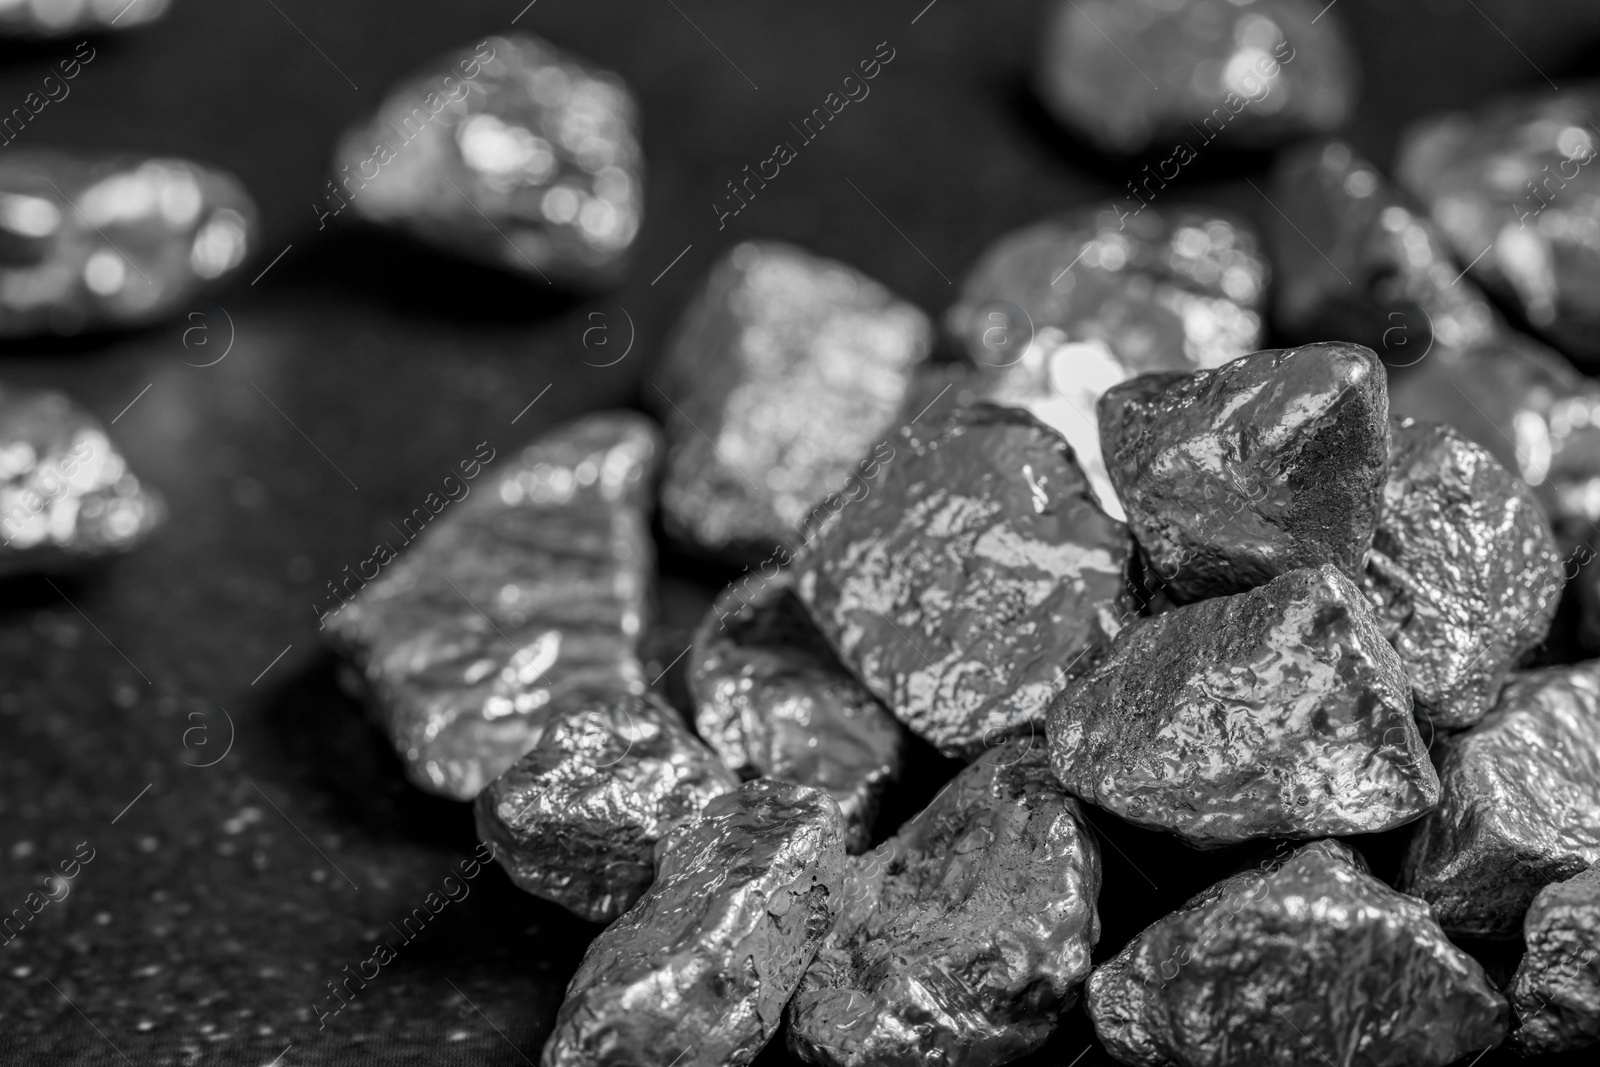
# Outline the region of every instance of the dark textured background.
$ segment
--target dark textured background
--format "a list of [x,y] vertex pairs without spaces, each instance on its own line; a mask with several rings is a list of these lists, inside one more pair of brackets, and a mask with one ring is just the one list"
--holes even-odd
[[[605,370],[586,365],[575,327],[586,307],[374,235],[316,224],[313,207],[336,132],[377,103],[386,86],[445,49],[507,30],[526,0],[180,0],[167,21],[98,46],[97,58],[9,149],[51,145],[183,154],[237,172],[264,208],[265,239],[242,281],[177,327],[123,338],[5,350],[0,376],[67,389],[108,422],[149,385],[113,429],[138,472],[167,493],[173,521],[142,553],[75,582],[0,585],[0,911],[9,911],[82,841],[97,850],[70,893],[0,951],[0,1063],[267,1065],[346,1064],[514,1065],[536,1060],[564,985],[594,928],[514,891],[496,868],[485,872],[349,1007],[320,1030],[311,1009],[343,966],[354,966],[473,849],[469,810],[417,793],[339,686],[337,666],[319,649],[312,606],[343,566],[354,563],[483,439],[503,450],[578,412],[635,401],[648,387],[662,335],[711,259],[741,236],[781,236],[854,263],[937,315],[964,267],[995,234],[1051,210],[1110,198],[1141,164],[1101,162],[1048,124],[1025,91],[1041,4],[941,0],[912,24],[927,0],[774,4],[712,0],[537,0],[518,23],[625,75],[643,102],[649,167],[647,216],[631,281],[608,299],[628,312],[637,337],[628,358]],[[1339,0],[1365,55],[1367,92],[1350,137],[1382,163],[1409,118],[1510,87],[1568,83],[1594,62],[1600,7],[1589,0]],[[1103,955],[1239,861],[1238,854],[1202,855],[1097,816],[1106,834]],[[897,51],[865,100],[850,107],[724,232],[710,207],[722,183],[756,161],[884,39]],[[661,667],[679,654],[718,577],[669,558],[654,656]],[[1242,179],[1265,159],[1211,154],[1167,196],[1208,201],[1265,221],[1265,207]],[[21,101],[72,42],[0,49],[0,112]],[[1076,1009],[1037,1064],[1108,1063]],[[908,785],[893,805],[903,816],[931,790]],[[1379,871],[1393,867],[1393,840],[1369,843]],[[289,253],[254,287],[248,281],[290,243]],[[628,328],[611,309],[612,339],[620,352]],[[680,667],[660,683],[681,699]]]

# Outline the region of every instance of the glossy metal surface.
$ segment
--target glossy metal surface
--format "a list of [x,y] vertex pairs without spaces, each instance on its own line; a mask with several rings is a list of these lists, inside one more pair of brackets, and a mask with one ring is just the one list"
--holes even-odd
[[[637,653],[653,575],[654,551],[648,528],[649,490],[659,450],[659,433],[646,418],[630,412],[587,415],[502,458],[481,452],[444,482],[453,504],[431,492],[419,512],[457,508],[435,526],[414,534],[410,515],[399,546],[384,542],[374,561],[383,571],[369,582],[360,564],[354,579],[346,575],[323,621],[330,639],[354,661],[370,689],[378,717],[419,788],[468,801],[537,742],[551,710],[573,695],[640,694],[646,686]],[[474,487],[467,476],[469,462],[491,477]]]
[[981,404],[958,411],[940,424],[907,426],[878,465],[871,490],[860,498],[845,498],[798,563],[798,594],[839,656],[904,724],[949,755],[971,758],[1006,730],[1042,721],[1047,703],[1069,678],[1092,665],[1132,612],[1125,601],[1126,570],[1133,550],[1126,528],[1099,509],[1069,446],[1059,436],[1022,410]]
[[1207,600],[1139,621],[1122,632],[1096,669],[1068,686],[1051,708],[1048,728],[1053,767],[1067,790],[1136,824],[1171,831],[1192,845],[1210,847],[1263,837],[1302,838],[1386,830],[1417,818],[1438,802],[1439,784],[1412,716],[1410,689],[1400,663],[1356,587],[1333,567],[1293,571],[1245,594]]
[[1600,661],[1514,674],[1490,715],[1472,729],[1435,743],[1441,783],[1440,807],[1419,824],[1402,873],[1401,888],[1428,901],[1447,931],[1478,937],[1514,937],[1535,894],[1547,884],[1570,877],[1600,859]]
[[479,837],[496,845],[495,857],[521,889],[560,904],[589,921],[608,922],[626,911],[649,885],[654,875],[653,848],[672,826],[695,816],[708,800],[737,788],[739,780],[689,731],[678,712],[650,694],[573,698],[551,711],[537,744],[479,794],[474,806]]
[[1150,210],[1120,219],[1114,210],[1082,211],[1054,216],[1003,235],[986,249],[963,280],[960,297],[944,316],[945,331],[964,348],[974,365],[968,388],[972,396],[1025,408],[1068,439],[1105,509],[1115,518],[1124,518],[1101,457],[1095,405],[1108,387],[1139,373],[1214,367],[1257,349],[1261,340],[1269,265],[1251,228],[1230,216],[1180,208],[1166,213]]
[[592,942],[569,986],[541,1061],[544,1067],[593,1064],[711,1067],[748,1064],[776,1031],[783,1008],[839,912],[846,859],[838,807],[824,791],[760,778],[710,802],[697,819],[675,830],[657,846],[657,881],[637,904]]
[[1100,854],[1091,829],[1052,776],[1041,738],[1023,737],[992,749],[953,780],[926,808],[877,849],[850,862],[844,890],[845,909],[812,963],[789,1008],[789,1049],[809,1063],[838,1067],[881,1065],[968,1067],[1006,1063],[1043,1045],[1089,971],[1089,955],[1099,936]]
[[1544,517],[1529,488],[1485,451],[1445,425],[1396,418],[1392,425],[1390,474],[1363,585],[1384,631],[1394,644],[1411,683],[1417,715],[1439,728],[1461,728],[1480,720],[1492,705],[1506,676],[1522,653],[1542,641],[1550,628],[1564,584],[1563,560]]
[[1149,148],[1170,149],[1172,142],[1187,148],[1189,157],[1173,154],[1165,163],[1182,165],[1217,139],[1229,145],[1269,145],[1295,136],[1337,129],[1353,113],[1360,79],[1355,53],[1339,13],[1307,0],[1055,0],[1042,36],[1035,82],[1041,100],[1058,120],[1105,150],[1133,154]]
[[1372,351],[1355,344],[1331,343],[1257,352],[1210,371],[1146,375],[1110,389],[1097,407],[1107,466],[1144,557],[1173,599],[1181,601],[1241,592],[1293,569],[1330,563],[1357,581],[1377,518],[1388,464],[1388,405],[1384,370]]
[[1462,262],[1483,285],[1517,307],[1531,325],[1571,357],[1593,360],[1600,356],[1600,169],[1594,166],[1600,142],[1600,84],[1590,82],[1555,93],[1504,97],[1470,112],[1456,112],[1420,121],[1405,131],[1394,164],[1399,181],[1424,203]]
[[850,489],[857,468],[892,432],[912,374],[931,349],[932,325],[925,314],[851,266],[775,242],[744,242],[724,254],[678,322],[657,381],[645,398],[661,412],[671,445],[661,502],[668,531],[706,551],[759,562],[783,545],[782,563],[813,533],[819,501]]
[[0,576],[33,571],[62,571],[133,549],[165,521],[168,512],[160,494],[141,484],[96,418],[62,393],[0,384]]
[[1233,1064],[1336,1064],[1351,1067],[1439,1067],[1499,1043],[1506,1029],[1507,1006],[1476,961],[1449,942],[1422,902],[1396,892],[1369,874],[1363,861],[1341,842],[1322,839],[1220,882],[1145,930],[1114,958],[1097,968],[1088,983],[1087,1007],[1101,1041],[1124,1063],[1154,1067],[1222,1067]]
[[639,141],[637,104],[621,79],[532,36],[493,37],[441,56],[390,91],[373,117],[351,128],[341,139],[318,212],[322,224],[349,206],[363,219],[397,228],[472,260],[528,276],[530,284],[605,285],[620,280],[643,217],[643,152]]
[[1524,919],[1523,930],[1527,950],[1508,990],[1517,1021],[1509,1043],[1515,1050],[1534,1055],[1589,1048],[1600,1042],[1600,867],[1591,867],[1574,877],[1545,887],[1537,894]]
[[719,598],[697,630],[688,665],[688,686],[695,702],[695,729],[727,765],[746,778],[763,776],[827,790],[839,804],[845,823],[847,850],[855,854],[867,848],[883,791],[899,776],[906,734],[896,720],[840,663],[793,594],[792,575],[785,571],[766,581],[758,571],[735,582]]
[[148,326],[174,315],[227,281],[256,249],[256,207],[234,177],[182,160],[20,150],[0,155],[0,335],[74,334],[87,330]]

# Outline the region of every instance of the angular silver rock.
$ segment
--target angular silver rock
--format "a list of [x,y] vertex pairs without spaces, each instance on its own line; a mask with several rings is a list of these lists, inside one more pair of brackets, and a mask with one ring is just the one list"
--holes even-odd
[[1200,154],[1275,144],[1302,135],[1328,132],[1341,126],[1354,111],[1360,83],[1356,54],[1338,11],[1328,11],[1313,0],[1260,0],[1242,5],[1231,0],[1055,0],[1043,29],[1035,83],[1041,101],[1057,120],[1106,151],[1131,154],[1160,149],[1167,158],[1146,170],[1138,187],[1152,197]]
[[256,242],[257,212],[249,196],[234,177],[181,159],[66,154],[61,152],[20,150],[0,156],[0,244],[6,251],[0,266],[0,336],[75,334],[85,330],[142,327],[164,320],[221,284],[243,264]]
[[710,799],[738,788],[738,780],[687,727],[677,712],[652,694],[577,698],[551,711],[537,744],[479,794],[474,806],[479,838],[496,844],[495,857],[521,889],[557,903],[593,922],[610,922],[628,909],[648,887],[654,875],[653,846],[674,826],[695,816]]
[[1533,1056],[1588,1048],[1600,1042],[1600,867],[1591,867],[1574,877],[1545,887],[1538,893],[1526,915],[1523,927],[1526,952],[1507,992],[1518,1020],[1509,1043],[1514,1050]]
[[901,721],[947,755],[974,759],[989,739],[1042,720],[1047,705],[1068,679],[1092,666],[1133,611],[1125,599],[1126,572],[1133,551],[1126,527],[1104,514],[1065,440],[1023,410],[978,403],[936,424],[906,426],[878,467],[871,493],[842,503],[797,562],[799,596],[841,659]]
[[0,575],[71,570],[95,560],[127,552],[142,543],[167,518],[167,509],[159,493],[139,482],[99,421],[62,393],[0,384]]
[[1337,336],[1372,348],[1389,367],[1409,367],[1425,359],[1444,360],[1510,329],[1479,288],[1463,277],[1452,246],[1425,212],[1413,211],[1411,203],[1381,172],[1346,142],[1316,141],[1281,152],[1275,164],[1271,200],[1281,212],[1270,212],[1272,249],[1281,268],[1274,290],[1274,322],[1294,340],[1308,343]]
[[1437,804],[1440,786],[1414,720],[1409,682],[1358,589],[1330,565],[1290,572],[1244,594],[1201,601],[1135,623],[1121,632],[1100,664],[1067,687],[1050,708],[1048,735],[1055,774],[1069,792],[1139,825],[1170,831],[1196,847],[1216,847],[1255,838],[1302,838],[1383,831],[1416,819]]
[[846,875],[844,911],[819,950],[789,1007],[789,1048],[805,1062],[830,1067],[939,1064],[943,1067],[976,1067],[1005,1063],[1040,1047],[1075,1000],[1100,932],[1096,906],[1101,870],[1098,846],[1078,806],[1054,781],[1041,739],[1022,737],[990,750],[960,774],[890,840],[852,862]]
[[640,901],[592,942],[570,984],[542,1056],[541,1067],[578,1067],[602,1062],[617,1067],[713,1067],[748,1064],[776,1031],[782,1011],[841,909],[845,859],[839,810],[825,791],[760,778],[709,802],[696,820],[678,827],[657,845],[657,879]]
[[930,352],[933,327],[925,314],[850,266],[774,242],[745,242],[730,250],[713,268],[703,288],[681,318],[669,346],[656,394],[671,445],[661,502],[668,532],[708,552],[758,561],[784,545],[784,561],[810,535],[817,502],[847,489],[860,462],[891,435],[914,370]]
[[1241,592],[1293,569],[1331,563],[1358,582],[1380,506],[1388,462],[1388,405],[1384,369],[1371,350],[1352,344],[1328,343],[1254,353],[1213,370],[1145,375],[1109,389],[1097,407],[1108,471],[1147,563],[1178,602]]
[[170,8],[170,0],[11,0],[0,7],[0,36],[46,38],[127,30],[156,20],[164,16]]
[[1591,82],[1559,92],[1501,98],[1471,112],[1450,113],[1418,122],[1403,134],[1395,163],[1398,180],[1425,205],[1461,260],[1484,287],[1515,305],[1540,334],[1571,356],[1593,361],[1600,357],[1600,216],[1600,169],[1594,166],[1600,134],[1600,83]]
[[1026,409],[1067,438],[1109,515],[1125,518],[1105,471],[1094,405],[1109,387],[1142,372],[1213,368],[1259,348],[1269,266],[1250,227],[1225,215],[1183,208],[1164,213],[1151,209],[1120,217],[1115,210],[1081,211],[1050,217],[1002,236],[984,252],[963,281],[959,300],[945,313],[945,330],[976,365],[968,388],[972,396]]
[[1490,938],[1515,936],[1535,895],[1547,884],[1569,878],[1600,859],[1600,660],[1514,674],[1490,714],[1471,730],[1441,738],[1435,745],[1441,784],[1440,806],[1419,824],[1402,869],[1400,888],[1429,902],[1444,929],[1456,934]]
[[340,139],[327,192],[316,212],[322,224],[348,206],[367,221],[394,227],[464,257],[551,284],[599,287],[619,282],[641,223],[643,204],[643,153],[638,134],[638,106],[621,79],[530,35],[497,36],[444,55],[392,89],[372,118],[352,128]]
[[1531,487],[1563,545],[1586,541],[1594,536],[1593,524],[1600,521],[1600,384],[1576,372],[1566,360],[1531,339],[1507,331],[1455,356],[1430,357],[1391,386],[1391,413],[1451,425],[1465,437],[1484,448]]
[[[644,416],[626,412],[593,414],[559,428],[503,460],[484,485],[466,485],[462,498],[414,544],[379,545],[376,561],[385,571],[374,581],[346,578],[350,600],[322,617],[332,642],[355,662],[371,690],[378,718],[420,789],[468,801],[536,744],[551,711],[576,696],[639,695],[647,688],[637,651],[649,600],[655,552],[649,531],[649,494],[660,448],[659,433]],[[494,450],[478,459],[493,464]]]
[[1564,583],[1562,559],[1546,521],[1529,488],[1487,453],[1444,424],[1392,420],[1390,473],[1363,584],[1383,630],[1395,646],[1412,685],[1415,711],[1438,728],[1455,729],[1474,724],[1489,711],[1505,678],[1521,654],[1543,640],[1555,614]]
[[1319,840],[1218,883],[1143,931],[1116,956],[1097,968],[1088,982],[1086,1006],[1100,1040],[1118,1061],[1143,1067],[1220,1067],[1227,1064],[1338,1064],[1342,1067],[1440,1067],[1499,1043],[1505,1032],[1509,1009],[1476,961],[1449,942],[1423,902],[1394,891],[1369,874],[1363,860],[1338,840]]
[[904,729],[863,685],[842,666],[792,592],[792,574],[783,571],[769,580],[756,573],[735,583],[721,595],[695,634],[688,669],[688,684],[695,703],[696,730],[726,764],[745,778],[766,777],[826,789],[839,805],[845,822],[847,851],[858,854],[868,846],[882,793],[899,775],[905,738]]

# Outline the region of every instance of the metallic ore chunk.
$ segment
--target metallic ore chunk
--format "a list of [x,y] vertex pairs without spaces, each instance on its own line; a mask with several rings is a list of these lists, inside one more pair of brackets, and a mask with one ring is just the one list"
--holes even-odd
[[688,729],[677,712],[652,695],[578,699],[552,711],[537,744],[477,796],[476,813],[480,838],[499,844],[495,856],[520,888],[560,904],[591,922],[608,922],[625,912],[652,882],[652,847],[672,826],[698,813],[708,800],[738,787],[738,780]]
[[1105,472],[1094,406],[1107,388],[1134,375],[1157,370],[1189,370],[1220,365],[1258,348],[1269,267],[1250,228],[1232,218],[1189,210],[1127,214],[1102,209],[1055,216],[1006,234],[985,251],[963,282],[960,299],[945,315],[945,330],[960,342],[977,366],[974,395],[1026,409],[1067,438],[1109,515],[1124,518]]
[[1271,144],[1303,134],[1339,128],[1354,110],[1359,84],[1356,56],[1338,13],[1313,0],[1055,0],[1042,36],[1036,83],[1041,100],[1058,120],[1108,151],[1132,154],[1155,148],[1167,157],[1134,180],[1145,197],[1153,196],[1201,153]]
[[659,447],[659,435],[647,418],[614,411],[574,421],[531,444],[444,515],[416,546],[402,545],[394,562],[326,622],[334,641],[354,659],[370,685],[381,722],[419,788],[469,801],[537,742],[551,709],[576,695],[613,696],[646,691],[637,647],[647,606],[654,556],[648,525],[648,495]]
[[1392,413],[1451,424],[1465,437],[1491,452],[1508,470],[1517,472],[1535,493],[1563,544],[1590,539],[1594,534],[1592,524],[1600,521],[1600,384],[1577,373],[1564,359],[1529,338],[1506,333],[1453,358],[1430,358],[1397,382],[1390,392]]
[[0,159],[0,335],[74,334],[84,330],[148,326],[170,316],[220,284],[242,264],[255,242],[257,209],[235,178],[181,159],[67,155],[56,151],[20,151]]
[[746,1064],[761,1050],[778,1026],[782,1010],[840,910],[846,858],[838,807],[824,791],[760,778],[710,802],[697,819],[675,829],[657,845],[657,880],[635,906],[594,940],[570,983],[542,1058],[543,1067],[571,1067],[599,1063],[622,1067],[715,1067]]
[[1136,623],[1121,633],[1099,666],[1067,687],[1051,708],[1048,733],[1055,772],[1067,790],[1136,824],[1172,831],[1194,846],[1217,846],[1259,837],[1305,837],[1382,831],[1415,819],[1438,802],[1439,784],[1412,716],[1411,692],[1401,666],[1355,586],[1330,565],[1291,572],[1245,594],[1202,601]]
[[789,1048],[807,1062],[835,1067],[939,1064],[945,1067],[976,1067],[1007,1062],[1042,1046],[1090,970],[1090,953],[1100,934],[1095,904],[1100,882],[1099,848],[1077,805],[1054,781],[1042,745],[1028,737],[989,751],[960,775],[892,839],[851,863],[845,882],[845,910],[810,966],[789,1008]]
[[1222,1067],[1233,1064],[1337,1064],[1341,1067],[1439,1067],[1500,1042],[1506,1028],[1507,1006],[1476,961],[1450,943],[1422,902],[1392,890],[1367,872],[1365,863],[1343,843],[1323,839],[1220,882],[1146,929],[1090,977],[1085,1001],[1098,1036],[1117,1060],[1150,1067]]
[[1402,870],[1401,888],[1430,902],[1445,929],[1467,936],[1513,937],[1534,895],[1544,886],[1570,877],[1600,859],[1600,660],[1512,675],[1494,710],[1476,728],[1439,740],[1434,754],[1440,766],[1441,794],[1440,806],[1419,825]]
[[637,105],[618,75],[595,68],[534,36],[494,37],[443,56],[392,90],[369,121],[348,131],[340,141],[320,215],[325,220],[349,205],[366,220],[403,229],[417,238],[477,261],[547,281],[600,286],[620,280],[643,210],[643,153],[637,130]]
[[1469,442],[1448,426],[1399,418],[1392,423],[1390,472],[1364,584],[1383,630],[1393,642],[1412,684],[1417,713],[1443,729],[1469,726],[1487,713],[1518,656],[1545,638],[1563,586],[1562,560],[1543,515],[1525,484],[1503,468],[1486,450]]
[[1145,558],[1177,601],[1242,592],[1293,569],[1330,563],[1358,582],[1378,513],[1388,462],[1388,408],[1384,369],[1369,349],[1336,343],[1258,352],[1209,371],[1144,375],[1109,390],[1099,404],[1099,423],[1108,469]]
[[1274,293],[1275,321],[1296,340],[1312,341],[1335,337],[1356,341],[1374,349],[1391,366],[1410,366],[1427,357],[1438,361],[1508,329],[1480,289],[1464,278],[1447,240],[1425,214],[1417,214],[1387,178],[1343,141],[1313,142],[1281,154],[1275,167],[1272,201],[1283,213],[1271,212],[1273,251],[1282,268]]
[[1547,886],[1536,895],[1524,921],[1525,954],[1508,991],[1519,1024],[1510,1041],[1514,1050],[1536,1055],[1586,1048],[1600,1042],[1600,867],[1592,867],[1572,878]]
[[735,584],[721,596],[696,633],[688,671],[697,731],[724,761],[746,778],[762,776],[826,789],[839,805],[845,822],[847,851],[859,852],[867,848],[882,792],[900,772],[904,734],[898,722],[840,663],[793,594],[791,575],[784,571],[769,581],[756,576]]
[[676,536],[715,553],[762,558],[776,545],[810,536],[804,526],[817,502],[840,490],[856,464],[890,434],[914,369],[931,350],[932,325],[923,313],[851,267],[777,242],[744,242],[722,257],[678,324],[667,355],[658,394],[671,445],[661,503],[667,528]]
[[125,552],[137,546],[166,519],[166,508],[158,493],[140,484],[98,420],[61,393],[0,384],[0,558],[0,577],[30,571],[68,570],[93,560]]
[[1397,178],[1427,206],[1459,258],[1485,287],[1515,304],[1533,327],[1568,354],[1592,360],[1600,356],[1600,169],[1594,166],[1600,119],[1600,82],[1562,92],[1506,98],[1469,113],[1453,113],[1420,122],[1406,131],[1396,156]]
[[166,14],[171,0],[7,0],[0,8],[0,36],[49,38],[87,33],[99,33],[128,29],[157,20]]
[[1068,678],[1092,665],[1122,625],[1125,575],[1133,549],[1125,527],[1101,511],[1067,443],[1025,411],[981,404],[956,412],[940,425],[911,424],[895,441],[895,453],[878,467],[876,489],[836,512],[798,561],[798,594],[842,659],[898,718],[949,756],[975,757],[989,736],[1042,720],[1047,704]]

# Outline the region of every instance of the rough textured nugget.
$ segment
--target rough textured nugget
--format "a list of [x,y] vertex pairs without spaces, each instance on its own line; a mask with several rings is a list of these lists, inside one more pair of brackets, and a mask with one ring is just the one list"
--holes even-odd
[[1438,801],[1440,786],[1412,715],[1411,692],[1398,656],[1384,638],[1357,588],[1330,565],[1291,572],[1247,593],[1204,601],[1136,622],[1118,635],[1106,657],[1088,674],[1069,685],[1051,707],[1048,731],[1055,773],[1068,791],[1136,824],[1171,831],[1195,846],[1218,846],[1260,837],[1304,838],[1385,830],[1418,818]]
[[1441,739],[1435,746],[1441,781],[1440,805],[1419,824],[1402,871],[1400,888],[1429,902],[1446,931],[1480,937],[1514,937],[1535,894],[1547,884],[1569,878],[1600,859],[1600,661],[1513,674],[1492,712],[1473,729]]
[[643,697],[625,695],[575,700],[569,707],[553,709],[537,744],[479,794],[475,806],[479,838],[496,843],[495,856],[519,888],[560,904],[589,921],[608,922],[625,912],[649,886],[654,874],[653,847],[671,827],[694,816],[712,798],[737,788],[738,780],[688,729],[677,712],[649,693]]
[[542,1056],[543,1067],[575,1067],[603,1062],[618,1067],[716,1067],[747,1064],[773,1036],[783,1009],[840,910],[846,857],[839,808],[823,790],[760,778],[710,802],[696,819],[677,828],[657,845],[657,880],[639,902],[593,941],[571,982]]
[[841,665],[792,592],[792,575],[784,571],[768,581],[757,575],[736,583],[723,593],[700,626],[691,649],[688,674],[698,732],[727,765],[746,778],[762,776],[826,789],[838,803],[845,821],[847,849],[855,854],[867,848],[882,791],[899,776],[905,731],[869,691]]
[[1468,727],[1487,713],[1518,656],[1545,638],[1564,586],[1561,557],[1545,519],[1529,488],[1485,451],[1447,426],[1398,418],[1392,425],[1391,468],[1364,583],[1384,631],[1393,642],[1412,684],[1416,710],[1438,728]]
[[1100,931],[1095,905],[1100,883],[1099,848],[1077,805],[1054,781],[1042,743],[1025,737],[986,752],[886,843],[851,862],[847,874],[844,911],[811,965],[789,1008],[789,1046],[802,1060],[831,1067],[882,1065],[973,1067],[1008,1062],[1041,1046],[1076,996]]
[[1094,972],[1088,983],[1087,1008],[1100,1038],[1119,1061],[1146,1067],[1218,1067],[1246,1063],[1329,1063],[1359,1067],[1440,1067],[1500,1042],[1509,1010],[1476,961],[1450,943],[1423,902],[1394,891],[1368,873],[1364,862],[1340,841],[1321,840],[1216,884],[1150,927]]
[[1214,370],[1144,375],[1110,389],[1099,403],[1098,413],[1106,465],[1145,559],[1176,601],[1242,592],[1293,569],[1331,563],[1357,581],[1379,512],[1388,464],[1388,405],[1384,369],[1371,350],[1356,345],[1331,343],[1253,353]]
[[978,403],[934,425],[919,423],[905,428],[880,466],[871,493],[843,503],[797,562],[799,596],[842,660],[902,722],[948,755],[973,758],[992,737],[1041,720],[1051,697],[1098,658],[1131,611],[1124,606],[1125,574],[1133,549],[1125,527],[1102,512],[1067,442],[1024,411]]

